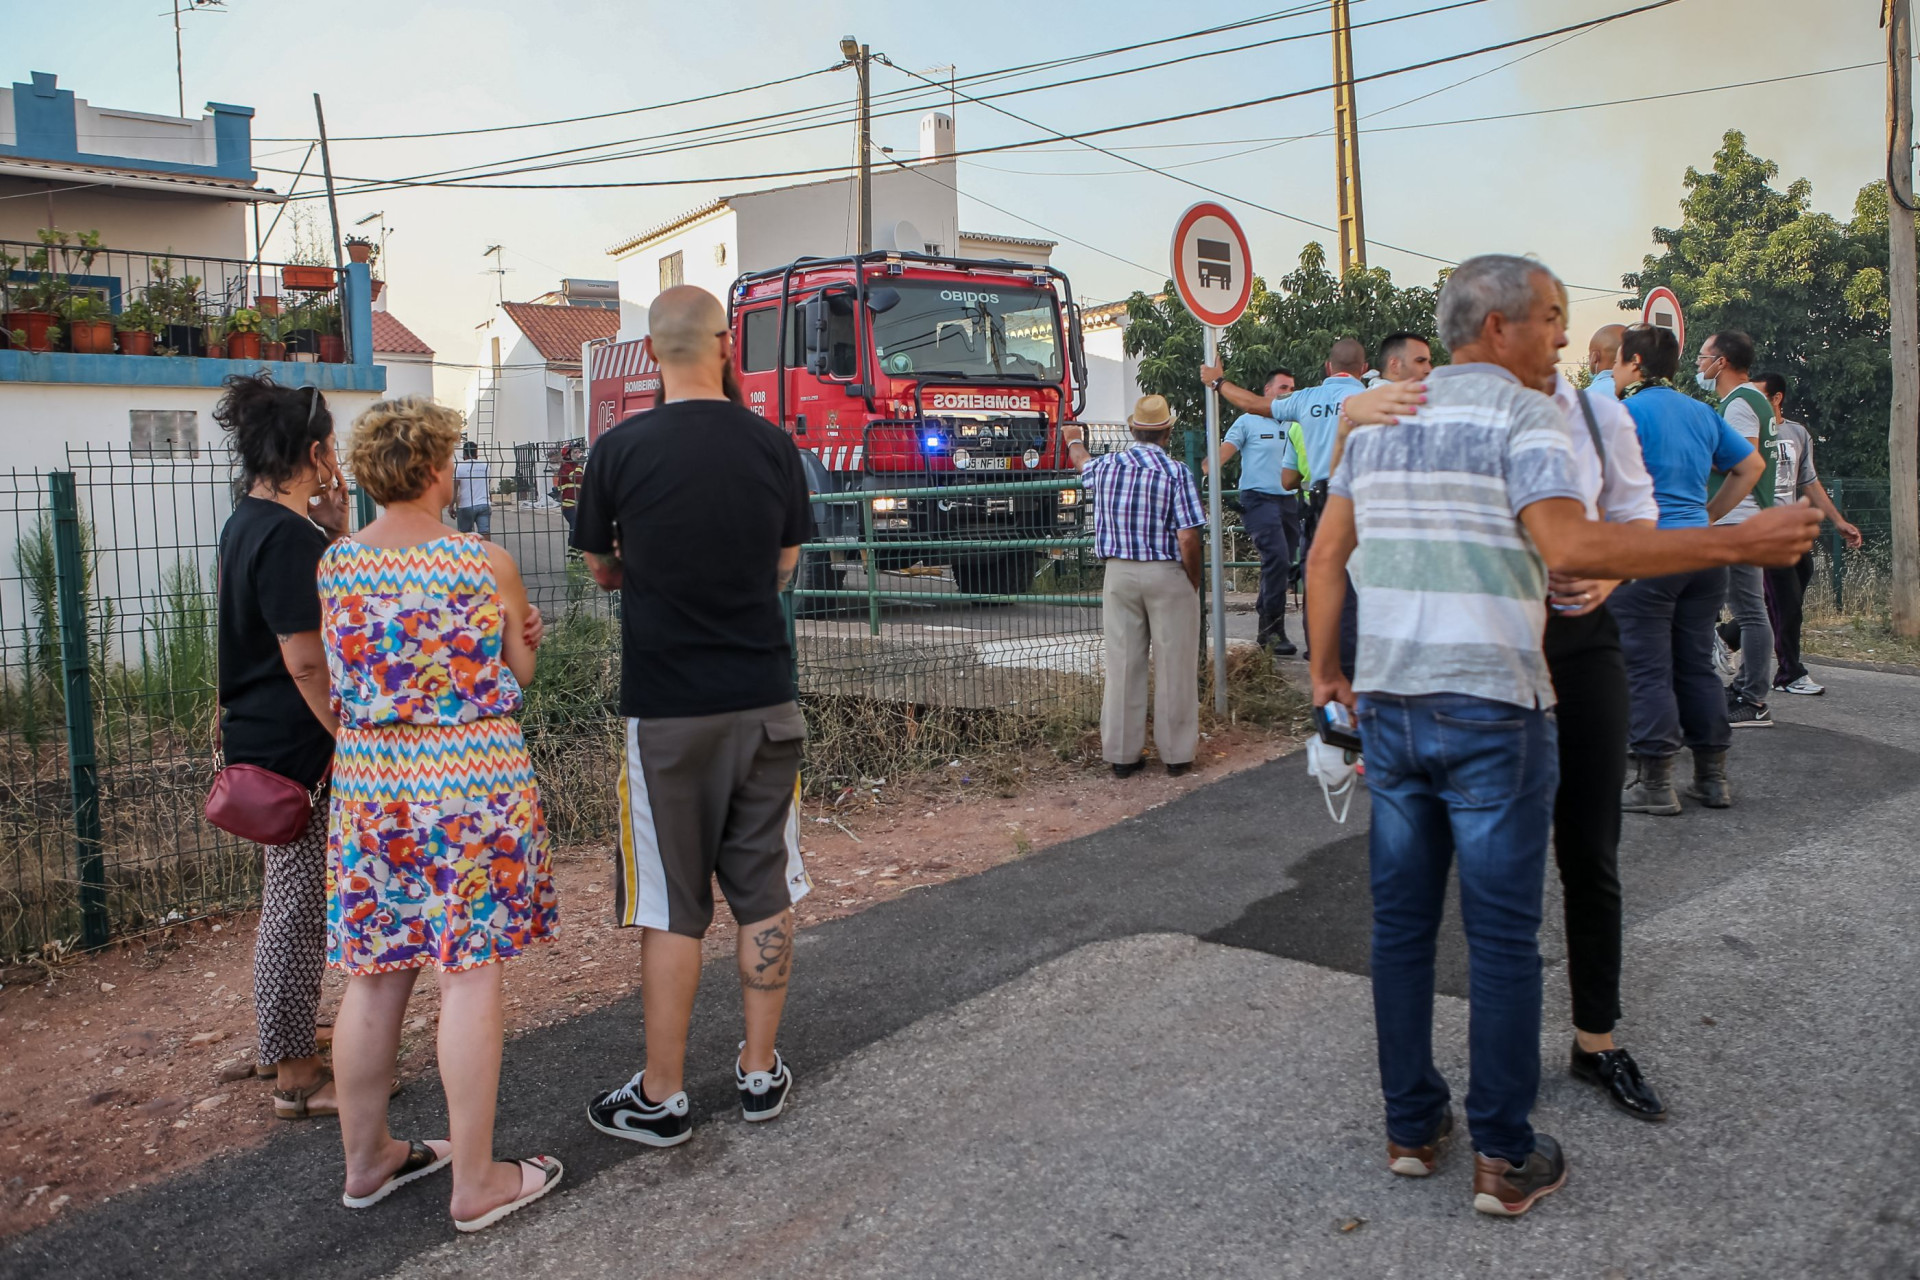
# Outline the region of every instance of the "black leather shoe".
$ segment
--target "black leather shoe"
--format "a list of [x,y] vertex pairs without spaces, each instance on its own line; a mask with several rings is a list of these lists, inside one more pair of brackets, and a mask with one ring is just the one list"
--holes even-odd
[[1665,1106],[1653,1089],[1645,1082],[1637,1065],[1626,1050],[1618,1049],[1589,1053],[1582,1051],[1576,1043],[1571,1052],[1570,1072],[1574,1077],[1602,1088],[1615,1108],[1638,1119],[1649,1121],[1663,1121],[1667,1115]]
[[1271,647],[1272,652],[1278,657],[1294,657],[1298,652],[1297,646],[1282,635]]
[[1111,768],[1115,778],[1120,779],[1130,778],[1144,769],[1145,763],[1144,758],[1128,764],[1112,764]]
[[1166,765],[1168,775],[1175,778],[1183,776],[1190,772],[1192,768],[1192,762],[1185,763],[1170,763]]

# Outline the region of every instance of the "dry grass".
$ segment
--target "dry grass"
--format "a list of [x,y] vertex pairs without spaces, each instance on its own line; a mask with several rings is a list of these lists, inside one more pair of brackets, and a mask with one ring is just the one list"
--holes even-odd
[[1834,609],[1831,562],[1823,556],[1816,556],[1815,571],[1807,592],[1802,638],[1803,651],[1809,656],[1824,656],[1851,660],[1920,666],[1920,639],[1900,636],[1892,629],[1889,571],[1875,555],[1849,552],[1843,559],[1840,589],[1842,609]]

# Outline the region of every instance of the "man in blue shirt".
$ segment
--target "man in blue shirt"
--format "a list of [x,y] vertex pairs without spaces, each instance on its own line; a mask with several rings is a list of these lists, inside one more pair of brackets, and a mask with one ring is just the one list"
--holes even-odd
[[1587,388],[1589,396],[1618,398],[1614,372],[1626,326],[1619,324],[1608,324],[1595,331],[1589,340],[1588,368],[1592,376]]
[[[1220,366],[1202,366],[1201,379],[1231,405],[1243,412],[1268,416],[1279,424],[1298,422],[1300,445],[1290,437],[1281,455],[1282,487],[1302,490],[1307,496],[1302,558],[1311,547],[1319,512],[1324,507],[1339,431],[1339,407],[1345,399],[1366,389],[1360,377],[1368,367],[1367,349],[1355,338],[1341,338],[1331,346],[1325,365],[1325,381],[1283,397],[1255,394],[1227,381]],[[1344,601],[1341,635],[1343,669],[1351,672],[1357,643],[1356,592],[1349,590]]]
[[[1222,467],[1235,456],[1241,456],[1239,499],[1245,528],[1259,555],[1261,566],[1257,610],[1259,621],[1257,642],[1281,656],[1293,656],[1298,649],[1287,637],[1285,623],[1286,597],[1303,532],[1303,518],[1297,491],[1282,482],[1283,458],[1289,446],[1288,432],[1297,425],[1248,412],[1234,422],[1219,447]],[[1283,400],[1294,391],[1295,377],[1286,369],[1276,369],[1263,381],[1264,394],[1272,400]]]

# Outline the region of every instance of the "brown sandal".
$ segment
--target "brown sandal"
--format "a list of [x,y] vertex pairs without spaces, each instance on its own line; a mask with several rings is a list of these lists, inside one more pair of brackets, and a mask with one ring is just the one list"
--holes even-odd
[[276,1118],[291,1121],[325,1117],[338,1117],[337,1101],[316,1106],[309,1101],[334,1079],[331,1070],[323,1067],[317,1081],[304,1089],[281,1090],[276,1088],[272,1094]]

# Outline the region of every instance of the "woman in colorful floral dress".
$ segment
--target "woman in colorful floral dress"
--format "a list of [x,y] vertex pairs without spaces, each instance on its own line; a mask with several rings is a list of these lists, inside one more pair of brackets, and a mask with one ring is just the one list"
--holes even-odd
[[[364,1209],[407,1182],[453,1164],[452,1216],[460,1230],[477,1230],[552,1190],[563,1170],[550,1156],[496,1163],[492,1145],[503,1035],[501,963],[555,933],[556,911],[540,797],[515,713],[534,668],[527,595],[515,563],[499,544],[452,532],[440,518],[454,497],[454,456],[462,434],[459,415],[422,398],[377,403],[355,422],[347,459],[355,480],[385,509],[378,519],[326,551],[318,584],[334,706],[341,728],[335,755],[329,856],[329,965],[351,976],[335,1026],[334,1069],[346,1159],[345,1204]],[[429,964],[440,970],[439,1064],[451,1119],[449,1141],[402,1141],[387,1129],[387,1101],[405,1009],[419,970]]]

